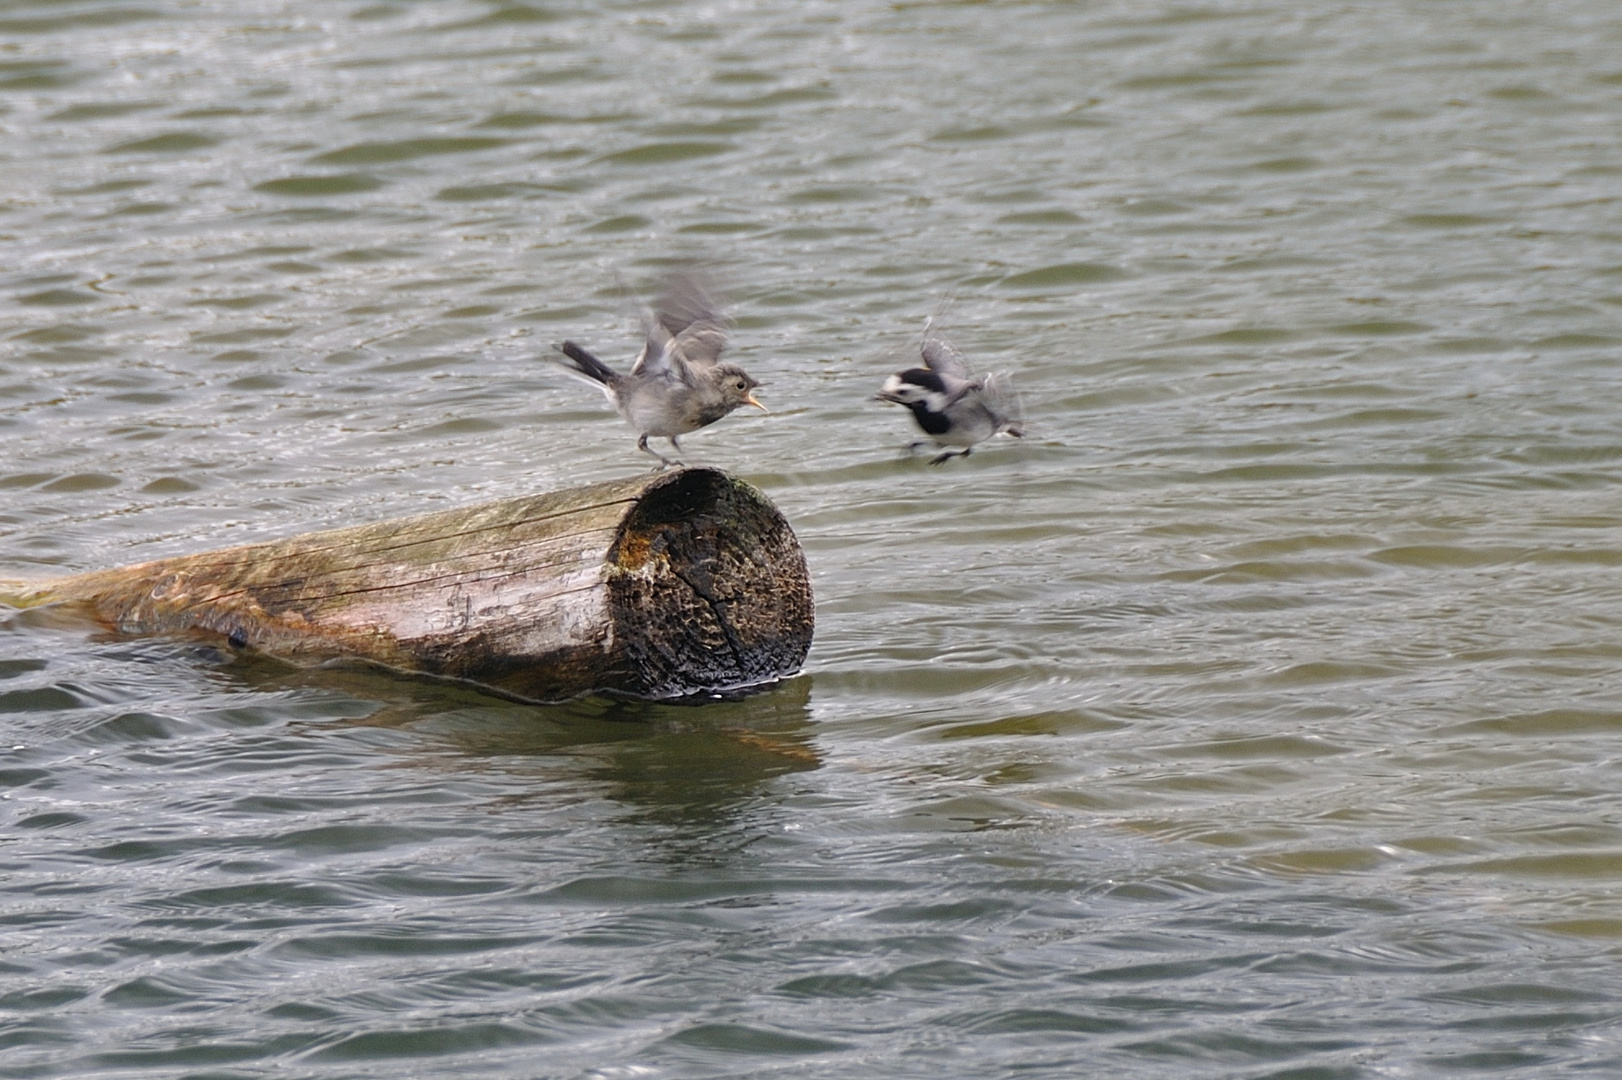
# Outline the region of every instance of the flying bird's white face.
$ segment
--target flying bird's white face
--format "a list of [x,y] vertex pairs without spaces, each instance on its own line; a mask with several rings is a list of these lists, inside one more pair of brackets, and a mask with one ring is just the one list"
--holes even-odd
[[880,398],[911,407],[920,404],[933,413],[944,411],[950,402],[950,397],[942,380],[935,374],[923,369],[913,369],[888,376],[878,395]]

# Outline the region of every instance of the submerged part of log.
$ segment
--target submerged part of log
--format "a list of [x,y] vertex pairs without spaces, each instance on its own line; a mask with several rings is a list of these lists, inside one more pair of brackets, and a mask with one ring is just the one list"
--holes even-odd
[[409,671],[482,683],[523,699],[550,702],[597,690],[657,699],[767,683],[798,671],[808,652],[815,618],[804,555],[786,520],[758,490],[717,470],[694,468],[73,576],[32,585],[13,597],[23,604],[80,603],[111,628],[127,634],[193,633],[298,663],[354,658]]

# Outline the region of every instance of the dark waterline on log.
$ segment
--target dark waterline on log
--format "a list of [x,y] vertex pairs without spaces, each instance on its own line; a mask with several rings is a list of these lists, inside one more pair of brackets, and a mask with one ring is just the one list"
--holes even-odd
[[[60,609],[0,610],[0,1078],[453,1076],[572,1080],[750,1077],[1572,1077],[1622,1072],[1619,748],[1622,720],[1618,177],[1622,177],[1622,17],[1607,3],[1356,4],[531,3],[21,3],[0,7],[0,577],[54,577],[613,481],[647,465],[624,423],[545,360],[568,337],[623,368],[640,344],[634,303],[681,261],[715,266],[738,320],[728,355],[761,380],[771,416],[736,414],[683,439],[684,458],[737,475],[777,505],[804,547],[819,625],[804,673],[746,699],[691,706],[588,698],[543,708],[370,669],[288,666],[229,640],[106,635]],[[943,306],[945,332],[983,371],[1012,370],[1029,429],[930,469],[906,415],[869,400]]]

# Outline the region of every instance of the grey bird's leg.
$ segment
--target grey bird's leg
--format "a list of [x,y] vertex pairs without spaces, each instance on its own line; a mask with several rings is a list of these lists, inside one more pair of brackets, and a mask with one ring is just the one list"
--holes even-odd
[[968,457],[972,451],[972,448],[966,448],[960,451],[948,451],[941,454],[929,461],[931,465],[939,465],[951,458],[956,457]]
[[[648,434],[642,434],[639,438],[637,446],[640,450],[657,458],[661,464],[655,467],[657,472],[673,465],[679,465],[682,463],[666,457],[648,445]],[[674,446],[674,439],[671,440]]]

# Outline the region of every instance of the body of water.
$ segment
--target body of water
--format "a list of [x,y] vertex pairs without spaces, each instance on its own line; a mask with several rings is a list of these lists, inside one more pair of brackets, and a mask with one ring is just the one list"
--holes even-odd
[[[542,709],[373,672],[290,669],[177,641],[114,639],[51,609],[0,611],[0,1077],[835,1078],[1601,1076],[1622,1069],[1622,12],[1601,0],[1469,2],[640,3],[10,0],[0,24],[0,578],[59,574],[613,478],[647,468],[629,427],[544,357],[566,335],[623,365],[637,349],[636,294],[686,260],[718,268],[738,323],[731,356],[763,381],[771,416],[745,410],[685,440],[689,460],[733,470],[774,499],[805,544],[818,598],[818,635],[804,674],[761,696],[698,709],[588,701]],[[975,364],[1015,373],[1028,434],[931,468],[903,411],[871,399],[935,313]]]

